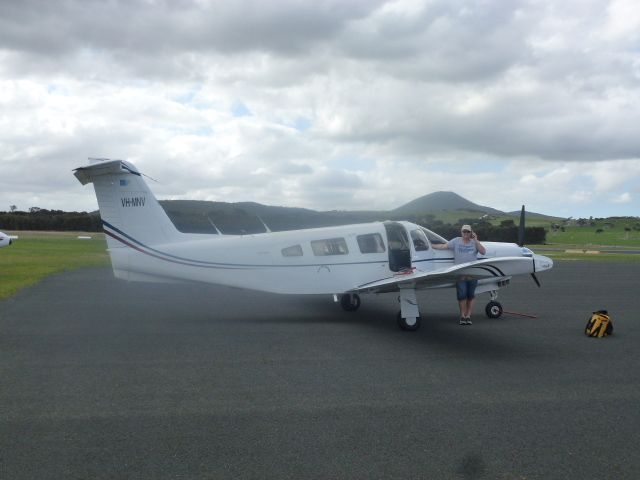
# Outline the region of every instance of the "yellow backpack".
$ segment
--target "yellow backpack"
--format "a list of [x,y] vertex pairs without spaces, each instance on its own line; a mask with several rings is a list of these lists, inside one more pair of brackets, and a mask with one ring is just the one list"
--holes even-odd
[[593,313],[588,322],[585,329],[585,333],[587,336],[601,338],[612,334],[613,330],[613,324],[606,310],[600,310]]

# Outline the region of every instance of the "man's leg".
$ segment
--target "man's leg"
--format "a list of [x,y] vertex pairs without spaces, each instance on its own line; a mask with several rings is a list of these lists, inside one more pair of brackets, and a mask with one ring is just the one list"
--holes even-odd
[[475,302],[475,291],[477,284],[477,280],[471,280],[467,282],[467,299],[465,307],[466,307],[465,318],[466,316],[466,324],[470,325],[472,322],[470,317],[472,313]]
[[457,281],[456,284],[456,290],[457,298],[459,306],[460,314],[460,325],[465,325],[466,323],[467,296],[467,290],[465,281]]
[[458,303],[459,303],[460,315],[462,317],[466,317],[467,315],[467,306],[468,300],[464,299],[466,300],[459,300]]

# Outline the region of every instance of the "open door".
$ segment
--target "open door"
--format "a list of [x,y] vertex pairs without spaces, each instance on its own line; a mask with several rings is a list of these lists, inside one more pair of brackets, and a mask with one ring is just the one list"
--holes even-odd
[[389,261],[389,267],[391,271],[396,272],[411,268],[411,253],[408,235],[404,226],[396,222],[385,222],[384,225],[386,230],[387,238]]

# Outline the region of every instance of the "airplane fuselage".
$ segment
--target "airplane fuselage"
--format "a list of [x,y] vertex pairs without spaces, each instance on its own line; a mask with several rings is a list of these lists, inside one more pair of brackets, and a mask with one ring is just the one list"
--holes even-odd
[[[454,265],[452,251],[432,249],[431,242],[446,242],[441,237],[423,227],[409,222],[376,222],[372,223],[249,235],[213,235],[191,234],[183,242],[154,245],[150,247],[125,236],[107,224],[103,227],[106,233],[123,247],[127,244],[130,248],[120,248],[116,242],[109,245],[116,276],[130,280],[153,281],[197,281],[276,293],[299,294],[330,294],[346,292],[356,286],[412,271],[425,272]],[[515,244],[484,242],[487,252],[482,258],[523,255],[523,249]],[[405,243],[398,248],[390,234],[404,233]],[[450,286],[451,280],[444,280],[442,286]],[[391,224],[395,229],[393,233],[388,232]],[[127,265],[121,269],[117,265]]]

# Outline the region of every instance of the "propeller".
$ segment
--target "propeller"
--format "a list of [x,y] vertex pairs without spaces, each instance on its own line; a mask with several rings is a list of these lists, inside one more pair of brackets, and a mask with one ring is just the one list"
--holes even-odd
[[525,229],[525,207],[523,204],[521,211],[519,224],[518,239],[518,245],[521,247],[525,246],[524,245]]
[[541,285],[535,273],[536,272],[532,273],[531,274],[531,275],[534,281],[539,288],[541,287]]
[[[525,206],[523,205],[521,210],[519,226],[518,237],[518,244],[521,248],[524,246],[525,236]],[[542,287],[534,271],[534,272],[530,273],[534,281],[538,287]],[[535,259],[534,261],[534,269],[535,271]]]

